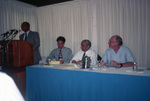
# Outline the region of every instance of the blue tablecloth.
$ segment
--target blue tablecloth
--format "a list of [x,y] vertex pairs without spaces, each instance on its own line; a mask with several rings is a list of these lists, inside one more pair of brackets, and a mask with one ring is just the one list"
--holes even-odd
[[26,68],[26,101],[150,101],[150,76],[142,76],[132,75],[120,74],[102,73],[82,71],[70,70],[61,69],[49,68],[38,68],[30,66],[29,66],[27,67]]

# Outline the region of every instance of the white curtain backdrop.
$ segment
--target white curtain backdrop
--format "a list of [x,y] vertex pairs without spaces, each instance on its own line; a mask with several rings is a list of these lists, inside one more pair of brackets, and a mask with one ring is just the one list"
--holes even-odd
[[148,43],[150,36],[150,0],[78,0],[52,5],[40,7],[38,8],[27,4],[12,0],[1,0],[0,7],[0,25],[1,23],[0,32],[2,33],[12,28],[20,28],[20,24],[25,20],[31,23],[31,30],[39,31],[41,41],[41,45],[40,49],[42,57],[47,57],[52,50],[57,47],[56,40],[57,36],[63,36],[66,38],[66,42],[65,46],[71,48],[74,55],[80,48],[80,42],[84,39],[89,39],[92,43],[92,48],[102,56],[105,52],[108,47],[108,42],[109,38],[113,35],[120,35],[123,39],[124,45],[130,48],[138,65],[139,66],[150,67],[150,55],[149,50],[150,52],[150,46]]
[[[17,30],[21,29],[21,24],[23,21],[27,21],[30,22],[31,28],[33,30],[37,31],[37,25],[38,27],[37,18],[37,7],[23,3],[19,2],[15,0],[0,0],[0,34],[4,33],[9,30],[12,29],[17,29]],[[18,34],[15,39],[19,39],[19,34]],[[21,35],[24,32],[20,32]],[[2,38],[1,36],[0,39]]]
[[42,7],[38,8],[38,22],[39,28],[38,26],[39,32],[39,33],[43,33],[40,35],[41,39],[41,55],[47,57],[52,50],[57,47],[57,45],[56,40],[58,36],[63,36],[67,39],[66,40],[65,46],[71,48],[74,54],[76,52],[80,49],[80,44],[83,39],[89,39],[92,41],[92,19],[92,15],[90,3],[85,1],[86,2],[71,2],[55,5]]
[[148,45],[148,40],[150,37],[149,33],[150,31],[148,27],[150,27],[150,1],[148,0],[94,0],[90,1],[86,0],[76,0],[78,1],[54,5],[38,8],[38,14],[39,30],[42,36],[41,35],[42,41],[41,47],[42,56],[48,56],[48,55],[51,51],[53,49],[57,47],[56,42],[56,38],[60,35],[65,36],[67,40],[66,42],[66,46],[71,48],[74,54],[78,51],[80,47],[80,43],[83,39],[87,39],[91,40],[92,44],[92,49],[96,50],[102,57],[108,47],[108,42],[109,38],[113,35],[120,35],[123,39],[124,45],[130,48],[138,65],[140,66],[144,66],[148,67],[150,65],[149,60],[150,62],[149,54],[150,56],[149,50],[150,52],[150,45]]
[[99,40],[98,41],[99,45],[98,46],[98,52],[100,52],[100,54],[103,54],[108,47],[108,40],[112,35],[116,34],[120,35],[123,39],[124,45],[130,48],[134,56],[136,61],[139,66],[150,66],[150,62],[149,64],[150,58],[149,59],[150,53],[149,54],[150,49],[150,45],[148,43],[148,39],[150,39],[150,29],[149,31],[150,23],[150,0],[96,0],[96,4],[97,16],[96,14],[97,19],[98,39],[101,39]]

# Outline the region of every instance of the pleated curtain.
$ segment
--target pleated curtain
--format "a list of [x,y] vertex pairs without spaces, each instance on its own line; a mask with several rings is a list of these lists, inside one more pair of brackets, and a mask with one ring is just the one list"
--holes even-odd
[[[22,22],[27,20],[31,25],[31,30],[38,31],[40,35],[40,44],[41,42],[40,51],[42,57],[47,57],[52,50],[57,47],[56,38],[59,36],[65,36],[66,40],[65,46],[71,48],[74,55],[80,48],[80,44],[83,39],[89,39],[92,43],[92,49],[102,56],[103,56],[105,52],[108,48],[108,42],[109,38],[113,35],[120,35],[123,39],[123,45],[128,47],[132,52],[136,62],[137,62],[138,66],[150,67],[150,47],[149,42],[150,34],[150,0],[78,0],[57,4],[39,7],[37,7],[17,1],[13,0],[1,0],[0,7],[0,26],[1,24],[0,31],[1,34],[8,30],[8,29],[17,28],[19,29]],[[19,34],[15,39],[18,39]]]

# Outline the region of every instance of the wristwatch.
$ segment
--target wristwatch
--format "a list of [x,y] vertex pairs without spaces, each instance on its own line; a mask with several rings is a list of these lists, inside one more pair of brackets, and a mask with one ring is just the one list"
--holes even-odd
[[121,64],[120,62],[120,69],[123,65],[122,62]]

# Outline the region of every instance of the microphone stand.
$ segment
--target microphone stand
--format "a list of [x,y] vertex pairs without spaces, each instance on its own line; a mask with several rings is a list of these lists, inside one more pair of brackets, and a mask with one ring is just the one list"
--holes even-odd
[[[9,66],[9,64],[7,64],[7,55],[6,54],[9,43],[14,39],[19,31],[17,30],[16,29],[14,33],[13,31],[10,35],[9,33],[9,36],[8,36],[4,39],[3,40],[4,42],[8,40],[5,40],[7,39],[11,36],[12,36],[10,40],[8,41],[6,45],[4,43],[1,47],[1,51],[2,59],[2,69],[5,67]],[[9,54],[9,53],[8,52],[8,54]]]

